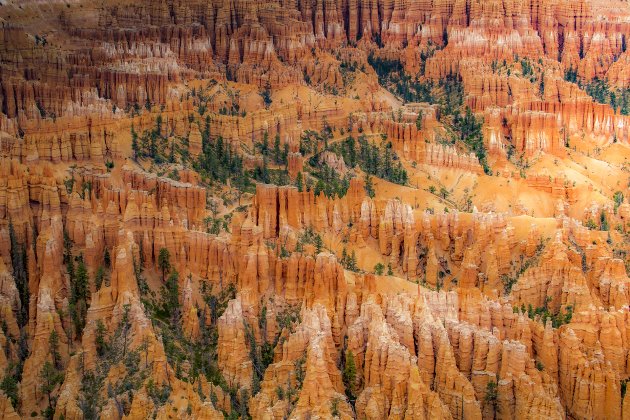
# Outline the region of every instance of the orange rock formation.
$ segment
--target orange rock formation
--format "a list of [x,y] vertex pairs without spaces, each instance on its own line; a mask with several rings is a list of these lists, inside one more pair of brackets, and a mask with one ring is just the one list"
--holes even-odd
[[629,378],[630,233],[630,122],[627,35],[630,31],[628,2],[595,0],[455,1],[330,0],[249,2],[237,0],[54,2],[8,0],[0,6],[0,365],[0,418],[251,418],[430,419],[533,418],[630,418],[626,385]]

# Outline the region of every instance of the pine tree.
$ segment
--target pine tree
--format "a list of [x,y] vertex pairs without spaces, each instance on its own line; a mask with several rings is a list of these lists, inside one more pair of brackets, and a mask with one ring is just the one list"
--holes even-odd
[[132,123],[131,129],[132,143],[133,159],[136,160],[141,156],[140,146],[138,142],[138,136],[134,128],[133,124]]
[[13,274],[20,298],[21,308],[18,314],[18,325],[21,327],[25,325],[28,321],[29,313],[29,306],[30,296],[28,280],[28,271],[27,266],[26,249],[18,243],[12,220],[9,220],[9,236],[11,248],[10,254],[11,258],[11,262],[13,270]]
[[374,273],[379,276],[380,276],[383,274],[384,268],[385,268],[383,264],[379,262],[374,267]]
[[158,261],[158,266],[160,269],[162,273],[162,281],[164,282],[166,278],[166,272],[168,272],[169,271],[171,267],[170,262],[170,254],[167,248],[162,248],[159,250]]
[[345,356],[345,360],[343,372],[343,382],[346,390],[346,394],[350,402],[353,406],[356,399],[356,366],[353,353],[351,350],[347,350]]
[[91,419],[98,419],[101,403],[100,391],[102,383],[100,375],[96,374],[92,371],[83,372],[81,380],[80,396],[78,400],[79,406],[82,412],[83,417],[82,418],[86,420]]
[[103,262],[104,262],[105,267],[109,268],[111,265],[111,257],[108,249],[106,248],[104,252]]
[[388,179],[392,178],[392,155],[390,147],[386,147],[384,152],[383,163],[383,178]]
[[263,135],[263,139],[262,142],[259,147],[260,147],[260,151],[264,156],[268,155],[269,151],[269,144],[268,137],[268,133],[266,130]]
[[315,241],[316,253],[317,254],[321,253],[323,248],[323,241],[320,235],[316,235],[315,237]]
[[372,174],[376,174],[378,171],[380,166],[380,162],[379,151],[377,147],[373,145],[372,144],[369,148],[369,152],[370,158],[368,168],[368,172]]
[[70,294],[69,304],[70,314],[74,324],[74,331],[77,337],[80,337],[85,326],[85,322],[87,314],[87,302],[89,287],[89,276],[82,257],[80,257],[76,271],[74,270],[74,266],[71,258],[67,266],[70,278],[71,296]]
[[263,165],[261,171],[261,178],[262,182],[267,183],[271,182],[270,181],[270,177],[268,167],[267,156],[263,157]]
[[402,185],[406,185],[408,181],[408,175],[406,171],[402,166],[402,164],[400,161],[398,165],[399,166],[400,180],[399,184],[400,183]]
[[179,275],[174,269],[170,274],[165,285],[161,289],[161,301],[162,311],[165,317],[169,318],[172,324],[175,328],[179,327],[180,314],[179,295],[179,280],[178,282]]
[[140,138],[140,143],[139,148],[141,155],[141,157],[146,157],[149,152],[150,142],[150,138],[151,136],[145,131]]
[[493,410],[493,420],[496,416],[496,411],[498,404],[498,389],[496,381],[489,381],[486,388],[485,399],[484,397],[485,402],[491,406]]
[[[15,409],[17,408],[19,399],[19,395],[18,382],[15,375],[10,371],[12,369],[7,369],[4,377],[0,383],[0,388],[10,400],[12,405]],[[8,366],[11,367],[11,365]]]
[[281,163],[288,165],[289,143],[284,143],[283,148],[283,150],[281,158],[282,162]]
[[82,257],[79,257],[79,260],[75,275],[75,280],[74,284],[72,288],[72,295],[71,300],[76,302],[80,300],[87,300],[89,287],[89,275],[85,264]]
[[237,171],[236,179],[235,177],[234,181],[234,185],[237,190],[238,201],[239,207],[241,204],[241,198],[243,194],[252,184],[248,174],[241,169]]
[[603,231],[607,231],[609,230],[609,226],[606,214],[603,210],[600,213],[600,230]]
[[350,136],[347,140],[347,158],[348,162],[351,167],[355,167],[357,162],[357,158],[355,141],[354,137]]
[[278,134],[277,133],[274,139],[274,162],[277,164],[283,163],[282,162],[281,150],[280,145],[280,135]]
[[614,205],[615,211],[616,211],[618,207],[622,205],[624,202],[624,196],[622,192],[620,191],[616,191],[613,196]]
[[265,107],[267,110],[272,103],[273,102],[271,96],[271,85],[269,81],[266,82],[264,90],[261,91],[260,94],[262,96]]
[[59,352],[59,338],[57,332],[53,329],[50,334],[49,339],[49,349],[53,362],[54,367],[58,370],[62,368],[61,363],[61,356]]
[[54,414],[54,410],[56,403],[56,399],[52,395],[56,389],[63,381],[64,377],[63,373],[57,370],[50,361],[46,361],[43,366],[40,372],[40,379],[42,380],[41,387],[42,392],[47,395],[48,403],[48,407],[42,414],[47,418],[52,419]]
[[128,335],[131,325],[129,318],[129,313],[131,305],[126,303],[123,307],[123,315],[119,327],[121,328],[123,339],[123,358],[125,357],[127,349],[127,345]]
[[367,194],[370,198],[372,198],[376,195],[374,190],[371,176],[367,173],[365,177],[364,187]]
[[303,179],[302,172],[299,172],[297,175],[296,180],[296,185],[299,193],[303,191]]
[[158,146],[157,141],[158,135],[159,135],[157,130],[153,130],[155,131],[152,131],[149,137],[150,142],[149,140],[148,154],[149,158],[156,159],[158,158]]
[[240,416],[241,419],[249,419],[250,417],[248,410],[249,398],[249,392],[246,388],[242,388],[240,394],[240,402],[239,406]]
[[422,115],[423,117],[422,111],[419,111],[416,121],[416,127],[419,132],[422,128]]
[[95,287],[96,291],[100,290],[105,275],[103,266],[99,266],[95,274],[95,280],[94,278],[95,283]]
[[357,263],[357,259],[355,251],[353,250],[351,255],[349,265],[349,269],[352,271],[358,271]]
[[169,163],[174,163],[175,161],[175,153],[174,155],[175,149],[175,144],[174,139],[171,143],[170,149],[169,152]]
[[97,320],[97,325],[95,339],[95,345],[98,357],[102,357],[104,355],[107,349],[106,332],[106,328],[101,319]]

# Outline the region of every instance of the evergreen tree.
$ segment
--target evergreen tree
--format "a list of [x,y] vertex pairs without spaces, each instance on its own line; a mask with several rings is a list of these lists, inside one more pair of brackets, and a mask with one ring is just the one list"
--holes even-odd
[[261,143],[259,145],[260,152],[265,156],[269,155],[269,146],[268,133],[266,130],[263,135],[263,139]]
[[161,136],[161,132],[162,116],[158,115],[156,118],[156,126],[154,130],[150,134],[149,139],[150,137],[149,145],[148,156],[153,159],[159,161],[159,157],[158,153],[159,149],[159,140]]
[[49,349],[53,362],[54,367],[59,370],[62,368],[61,363],[61,356],[59,352],[59,338],[57,332],[53,329],[50,334],[49,339]]
[[380,167],[380,159],[379,152],[378,148],[374,145],[370,145],[369,149],[368,173],[377,174]]
[[77,268],[75,273],[72,262],[71,261],[68,265],[70,276],[70,281],[71,293],[69,303],[70,312],[74,325],[74,330],[77,337],[80,337],[85,326],[85,322],[87,314],[87,303],[89,288],[89,276],[84,262],[82,257],[79,257]]
[[482,121],[477,120],[469,107],[466,107],[465,115],[462,118],[458,110],[454,116],[454,128],[460,135],[460,140],[464,143],[474,152],[483,168],[485,173],[491,173],[490,169],[487,163],[485,146],[483,142],[482,127]]
[[[66,269],[70,280],[71,286],[72,287],[72,285],[74,282],[75,278],[75,274],[74,257],[70,253],[67,261],[66,264]],[[71,289],[71,293],[72,292],[72,288]]]
[[247,389],[243,388],[240,393],[240,405],[239,403],[240,418],[244,420],[252,418],[251,417],[248,411],[249,397],[249,393]]
[[617,208],[623,204],[624,202],[624,196],[622,192],[620,191],[616,191],[613,196],[614,205],[615,213],[617,209]]
[[296,185],[299,192],[302,192],[303,190],[303,179],[302,172],[298,172],[296,179]]
[[[218,181],[224,184],[229,180],[241,191],[249,188],[251,184],[243,168],[242,160],[237,153],[235,153],[229,143],[225,142],[221,136],[217,137],[216,141],[212,141],[210,134],[210,120],[207,116],[204,130],[202,132],[202,152],[192,166],[203,176],[207,178],[211,181]],[[256,143],[256,148],[260,151],[262,146]]]
[[569,82],[576,83],[577,81],[577,69],[574,70],[572,66],[567,70],[565,72],[564,79]]
[[149,132],[144,132],[142,136],[140,138],[140,144],[139,149],[141,152],[141,157],[146,157],[149,152],[150,146],[150,140],[151,136]]
[[364,187],[367,194],[370,198],[372,198],[376,195],[374,190],[371,176],[367,173],[365,177]]
[[356,252],[353,250],[351,255],[349,265],[349,269],[352,271],[358,271],[357,262]]
[[353,406],[356,399],[356,366],[353,353],[350,349],[345,354],[345,360],[343,372],[343,377],[342,375],[347,397]]
[[111,265],[111,257],[108,249],[106,248],[104,252],[104,258],[103,260],[105,267],[109,268]]
[[98,357],[103,357],[108,348],[106,337],[106,328],[101,319],[97,320],[97,325],[95,337],[95,345]]
[[416,119],[416,127],[419,132],[422,128],[422,115],[423,117],[422,111],[419,111],[418,115]]
[[78,404],[83,414],[83,419],[88,420],[99,419],[99,410],[101,405],[100,390],[102,383],[102,377],[92,371],[83,372],[81,383],[81,394],[78,400]]
[[489,381],[487,385],[484,399],[487,404],[490,404],[493,410],[493,420],[496,416],[496,411],[498,404],[498,389],[496,381]]
[[105,275],[103,266],[99,266],[95,274],[95,280],[94,278],[95,283],[95,287],[96,291],[100,290]]
[[48,408],[41,414],[48,419],[53,419],[54,411],[56,404],[56,399],[53,394],[59,384],[60,385],[63,381],[64,377],[63,373],[56,369],[50,361],[46,361],[43,366],[40,375],[41,382],[40,386],[43,393],[46,394],[48,401]]
[[260,177],[261,181],[265,183],[269,183],[270,181],[270,174],[269,174],[267,158],[265,155],[263,158],[263,164],[261,170]]
[[374,267],[374,273],[379,276],[380,276],[383,274],[384,268],[385,268],[383,264],[379,262]]
[[348,258],[347,251],[345,247],[344,247],[342,251],[342,256],[340,261],[341,265],[345,268],[347,266]]
[[130,324],[129,318],[130,304],[125,304],[123,307],[123,315],[119,327],[121,331],[123,339],[123,357],[125,357],[127,349],[127,345],[128,333],[131,327],[131,322]]
[[136,160],[141,156],[140,146],[138,142],[138,136],[134,128],[133,124],[132,123],[131,129],[132,143],[133,159]]
[[270,108],[269,107],[272,103],[273,102],[271,96],[271,86],[268,80],[263,91],[261,91],[260,94],[263,99],[264,104],[266,108]]
[[277,165],[278,164],[282,163],[282,157],[280,145],[280,135],[278,134],[277,133],[274,139],[274,153],[273,151],[274,157],[274,161]]
[[408,180],[408,176],[406,171],[403,167],[401,162],[399,162],[396,170],[397,176],[396,176],[398,184],[403,185],[407,184]]
[[171,270],[170,257],[170,253],[167,248],[162,248],[159,250],[158,259],[158,266],[160,269],[162,273],[162,281],[164,282],[166,278],[166,273]]
[[240,207],[241,204],[241,198],[244,192],[250,188],[253,185],[248,175],[243,171],[238,171],[234,180],[234,185],[237,189],[238,203]]
[[175,148],[175,144],[174,139],[171,143],[171,145],[169,151],[169,160],[168,158],[169,163],[175,163],[175,154],[174,156]]
[[609,230],[609,226],[606,214],[603,210],[600,213],[600,230],[603,231],[607,231]]
[[17,236],[11,219],[9,221],[9,236],[11,249],[10,253],[12,266],[13,270],[13,274],[20,299],[20,310],[18,313],[18,324],[20,327],[24,326],[28,322],[29,314],[29,305],[30,297],[26,251],[25,247],[20,245],[17,240]]
[[289,143],[284,143],[283,148],[283,150],[281,158],[282,163],[288,165]]
[[384,153],[383,166],[383,174],[385,179],[394,179],[396,178],[391,175],[393,175],[392,166],[392,158],[391,149],[387,146]]
[[164,317],[170,320],[172,326],[178,329],[180,318],[179,289],[179,274],[174,270],[170,273],[165,286],[164,284],[160,290],[161,296],[161,310]]
[[315,241],[316,253],[317,254],[321,253],[323,248],[323,241],[320,235],[316,235],[315,237]]
[[351,167],[355,167],[357,163],[356,144],[355,139],[351,136],[343,143],[345,144],[347,153],[344,155],[344,159],[348,161],[348,163]]
[[79,257],[79,259],[75,275],[75,280],[74,284],[72,288],[72,293],[71,300],[75,301],[83,300],[87,300],[88,296],[89,284],[89,275],[85,264],[82,257]]
[[[18,382],[15,375],[10,372],[11,369],[7,369],[7,371],[3,379],[0,383],[0,388],[10,400],[12,405],[15,410],[18,406],[19,396]],[[9,367],[12,368],[11,364]]]

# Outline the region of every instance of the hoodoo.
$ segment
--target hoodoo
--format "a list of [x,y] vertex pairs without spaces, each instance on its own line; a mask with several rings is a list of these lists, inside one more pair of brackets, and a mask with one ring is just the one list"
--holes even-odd
[[0,14],[0,418],[80,419],[539,419],[630,419],[630,400],[626,392],[630,371],[630,126],[630,5],[621,0],[337,0],[101,0],[2,0]]

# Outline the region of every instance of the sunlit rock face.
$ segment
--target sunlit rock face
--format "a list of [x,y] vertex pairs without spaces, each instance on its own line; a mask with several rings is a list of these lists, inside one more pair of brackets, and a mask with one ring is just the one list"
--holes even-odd
[[627,49],[630,6],[623,1],[524,1],[328,0],[56,1],[12,0],[0,5],[0,368],[0,418],[130,419],[163,418],[341,419],[630,418],[628,397],[630,304],[630,66]]

